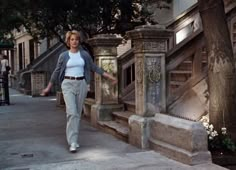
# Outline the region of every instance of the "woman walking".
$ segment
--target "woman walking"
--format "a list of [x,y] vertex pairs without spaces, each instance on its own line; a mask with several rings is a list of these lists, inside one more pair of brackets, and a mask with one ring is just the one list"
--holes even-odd
[[69,48],[70,49],[60,54],[56,67],[46,88],[43,90],[41,95],[46,95],[50,90],[54,82],[58,79],[61,84],[62,92],[64,97],[66,108],[67,119],[66,134],[67,140],[69,147],[70,152],[76,152],[79,146],[78,141],[79,128],[80,124],[80,120],[82,109],[87,93],[88,86],[90,82],[90,71],[92,71],[111,80],[113,84],[117,83],[117,79],[100,68],[94,64],[91,57],[88,52],[83,49],[80,45],[80,33],[74,30],[66,32],[66,37],[65,39],[66,43]]

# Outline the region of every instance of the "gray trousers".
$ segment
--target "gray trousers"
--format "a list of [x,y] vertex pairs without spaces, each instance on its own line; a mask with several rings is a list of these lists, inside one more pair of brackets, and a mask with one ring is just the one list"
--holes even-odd
[[85,80],[74,80],[64,79],[61,86],[64,99],[66,107],[67,118],[66,133],[67,141],[70,146],[73,143],[78,143],[78,138],[80,122],[81,114],[85,98],[86,98],[87,92],[87,84]]

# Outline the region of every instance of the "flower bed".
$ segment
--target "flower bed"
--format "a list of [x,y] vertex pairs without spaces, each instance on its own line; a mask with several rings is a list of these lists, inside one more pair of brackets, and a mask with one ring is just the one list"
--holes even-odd
[[208,134],[208,148],[212,155],[212,159],[213,163],[226,167],[231,169],[232,167],[236,169],[236,145],[229,135],[227,133],[227,129],[226,127],[222,127],[221,129],[221,133],[220,134],[215,130],[213,125],[209,123],[209,119],[207,116],[203,116],[200,121],[202,123],[206,130]]

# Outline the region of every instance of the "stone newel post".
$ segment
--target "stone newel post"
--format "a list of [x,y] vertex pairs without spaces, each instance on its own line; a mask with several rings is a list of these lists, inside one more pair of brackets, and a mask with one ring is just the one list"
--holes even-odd
[[128,34],[131,38],[133,42],[134,46],[135,62],[135,72],[136,76],[135,85],[135,94],[136,110],[136,114],[146,117],[152,116],[156,113],[165,112],[166,110],[166,89],[165,64],[165,54],[169,47],[171,40],[173,32],[164,28],[164,27],[156,25],[157,26],[141,26],[132,31],[129,31]]
[[130,36],[134,46],[135,64],[135,92],[136,114],[129,118],[129,143],[137,146],[141,148],[147,148],[149,144],[148,140],[150,132],[149,125],[151,118],[155,113],[166,112],[166,90],[165,59],[166,53],[169,47],[172,42],[173,32],[159,25],[151,26],[146,25],[138,27],[134,30],[128,32],[126,33]]
[[[91,113],[92,111],[91,118],[92,123],[95,127],[98,120],[110,120],[111,118],[111,112],[112,110],[117,108],[117,109],[121,107],[118,103],[118,84],[114,85],[111,85],[111,81],[97,74],[95,74],[95,94],[96,104],[92,106],[92,108]],[[95,59],[95,61],[96,65],[102,68],[107,72],[111,74],[113,74],[113,76],[117,77],[117,49],[116,47],[121,43],[122,39],[123,38],[118,38],[114,35],[111,35],[101,34],[89,40],[89,43],[93,48]]]

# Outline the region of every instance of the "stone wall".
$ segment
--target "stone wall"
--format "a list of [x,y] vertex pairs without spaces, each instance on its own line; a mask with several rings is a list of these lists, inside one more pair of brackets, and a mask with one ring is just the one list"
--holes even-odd
[[45,72],[32,72],[31,75],[31,88],[32,90],[31,95],[34,96],[38,96],[41,92],[43,88],[44,90],[46,83],[46,78],[45,74],[46,76]]
[[170,158],[190,165],[194,165],[211,162],[211,155],[209,151],[208,152],[207,134],[206,130],[200,122],[195,122],[177,118],[163,114],[156,114],[150,123],[150,135],[149,140],[150,144],[150,148],[155,150]]

